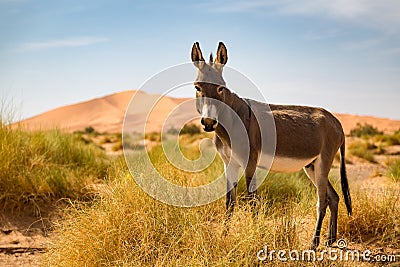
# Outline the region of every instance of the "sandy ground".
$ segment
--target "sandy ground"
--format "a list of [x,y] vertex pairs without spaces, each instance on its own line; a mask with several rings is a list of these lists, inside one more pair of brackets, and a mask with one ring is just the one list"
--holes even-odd
[[46,248],[51,241],[54,235],[52,231],[53,223],[59,220],[61,218],[56,214],[60,207],[59,204],[42,204],[40,210],[31,205],[23,210],[18,210],[3,212],[0,213],[0,266],[40,266],[40,257],[46,250]]

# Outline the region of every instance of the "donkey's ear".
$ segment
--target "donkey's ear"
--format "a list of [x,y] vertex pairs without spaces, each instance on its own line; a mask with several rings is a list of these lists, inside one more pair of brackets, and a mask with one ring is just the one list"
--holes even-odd
[[220,65],[225,65],[228,59],[226,46],[225,46],[223,42],[219,42],[219,44],[216,56],[215,63],[222,64]]
[[193,45],[191,53],[191,57],[192,61],[197,68],[202,68],[204,65],[205,61],[202,54],[200,47],[198,42],[195,42]]

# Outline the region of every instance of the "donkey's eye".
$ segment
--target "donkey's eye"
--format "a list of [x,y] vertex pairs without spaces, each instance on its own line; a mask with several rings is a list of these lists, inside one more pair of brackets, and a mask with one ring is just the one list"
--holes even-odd
[[220,86],[222,87],[218,87],[217,90],[217,92],[220,94],[223,92],[224,88],[225,87]]
[[195,86],[195,88],[199,93],[201,90],[201,88],[197,86]]

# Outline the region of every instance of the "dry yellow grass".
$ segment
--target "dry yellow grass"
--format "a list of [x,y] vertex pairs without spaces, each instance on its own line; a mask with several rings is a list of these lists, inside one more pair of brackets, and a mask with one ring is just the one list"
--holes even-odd
[[[277,260],[261,263],[257,258],[257,252],[266,246],[270,249],[308,249],[315,221],[315,190],[303,173],[287,174],[270,174],[260,189],[261,201],[258,214],[255,218],[249,204],[245,198],[243,179],[239,185],[239,201],[232,218],[229,222],[225,221],[224,199],[201,207],[191,208],[172,207],[153,199],[141,190],[129,173],[125,170],[110,183],[106,194],[102,193],[94,204],[74,205],[68,210],[66,219],[58,228],[59,237],[50,248],[44,259],[45,265],[50,266],[231,266],[253,266],[266,263],[270,266],[282,266],[287,264]],[[397,248],[399,244],[399,215],[394,211],[399,210],[398,192],[400,186],[394,182],[391,189],[383,189],[379,194],[353,189],[354,216],[349,218],[342,202],[339,212],[339,231],[338,238],[346,238],[350,243],[352,248],[365,249],[371,246],[383,248]],[[160,165],[166,174],[172,174],[174,181],[189,180],[186,174],[168,170],[160,150],[155,148],[151,157],[156,158],[155,164]],[[322,266],[353,266],[354,262],[347,263],[330,261],[326,259],[318,264]],[[289,262],[293,266],[313,265],[313,262]],[[201,174],[191,174],[196,178],[203,181],[208,177]],[[334,169],[331,179],[337,188],[336,174]],[[322,235],[327,234],[328,212]]]
[[[308,244],[314,223],[314,205],[306,198],[289,197],[274,202],[273,197],[263,194],[261,206],[257,217],[253,219],[251,209],[244,199],[240,200],[230,223],[224,223],[224,200],[196,208],[187,208],[173,207],[159,202],[146,195],[129,175],[123,175],[114,181],[110,186],[109,194],[103,196],[92,206],[77,205],[70,208],[66,219],[58,230],[59,236],[45,256],[45,264],[49,266],[219,266],[253,266],[260,263],[256,256],[258,251],[266,246],[271,249],[308,249]],[[399,216],[395,211],[399,206],[398,199],[393,195],[383,195],[378,199],[374,197],[374,203],[369,196],[358,191],[354,194],[355,212],[354,217],[347,217],[344,206],[340,208],[339,236],[352,242],[351,248],[369,248],[378,246],[396,248],[399,243]],[[280,266],[285,264],[276,260],[272,262],[267,261],[269,266]],[[321,266],[335,266],[335,262],[324,260]],[[291,262],[295,266],[304,266],[307,262]],[[353,261],[345,266],[353,266]]]
[[90,207],[76,206],[69,210],[69,215],[59,230],[59,238],[46,256],[46,261],[49,266],[96,266],[100,265],[145,266],[217,266],[233,264],[237,266],[250,266],[258,262],[256,255],[257,251],[267,245],[271,247],[292,248],[299,248],[298,227],[301,217],[297,217],[296,206],[294,204],[284,212],[280,209],[273,209],[267,205],[263,205],[260,210],[260,216],[253,220],[250,207],[243,201],[239,204],[240,208],[236,210],[231,222],[224,224],[224,205],[222,200],[205,206],[194,208],[184,208],[168,206],[151,198],[144,193],[128,175],[120,178],[111,185],[110,195],[104,196],[94,205]]
[[342,213],[339,218],[341,222],[339,225],[339,233],[348,240],[361,244],[372,244],[379,247],[386,248],[391,248],[395,249],[400,247],[400,212],[400,185],[395,183],[388,185],[391,187],[377,188],[378,189],[368,188],[353,190],[353,208],[354,212],[351,218]]

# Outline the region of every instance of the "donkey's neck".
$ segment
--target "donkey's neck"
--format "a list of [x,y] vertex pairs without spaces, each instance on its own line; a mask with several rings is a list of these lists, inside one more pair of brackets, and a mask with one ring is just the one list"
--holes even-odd
[[[240,119],[240,122],[229,114],[230,113],[224,112],[220,116],[228,116],[231,118],[226,118],[222,120],[230,124],[228,125],[224,125],[228,128],[233,129],[236,127],[241,127],[238,123],[242,123],[248,132],[249,122],[250,122],[251,110],[248,104],[245,100],[234,93],[230,93],[229,97],[226,98],[225,104],[229,106],[237,115]],[[218,125],[215,130],[216,134],[222,142],[226,145],[231,146],[230,140],[228,132],[223,125],[219,124]]]
[[[235,112],[242,122],[246,129],[248,129],[249,122],[251,114],[251,109],[248,102],[244,99],[240,97],[236,94],[235,93],[231,93],[226,102],[231,109]],[[235,123],[234,120],[233,123]]]
[[244,99],[240,97],[236,94],[231,92],[232,102],[231,108],[236,112],[243,122],[244,122],[250,118],[251,114],[251,109],[248,102]]

